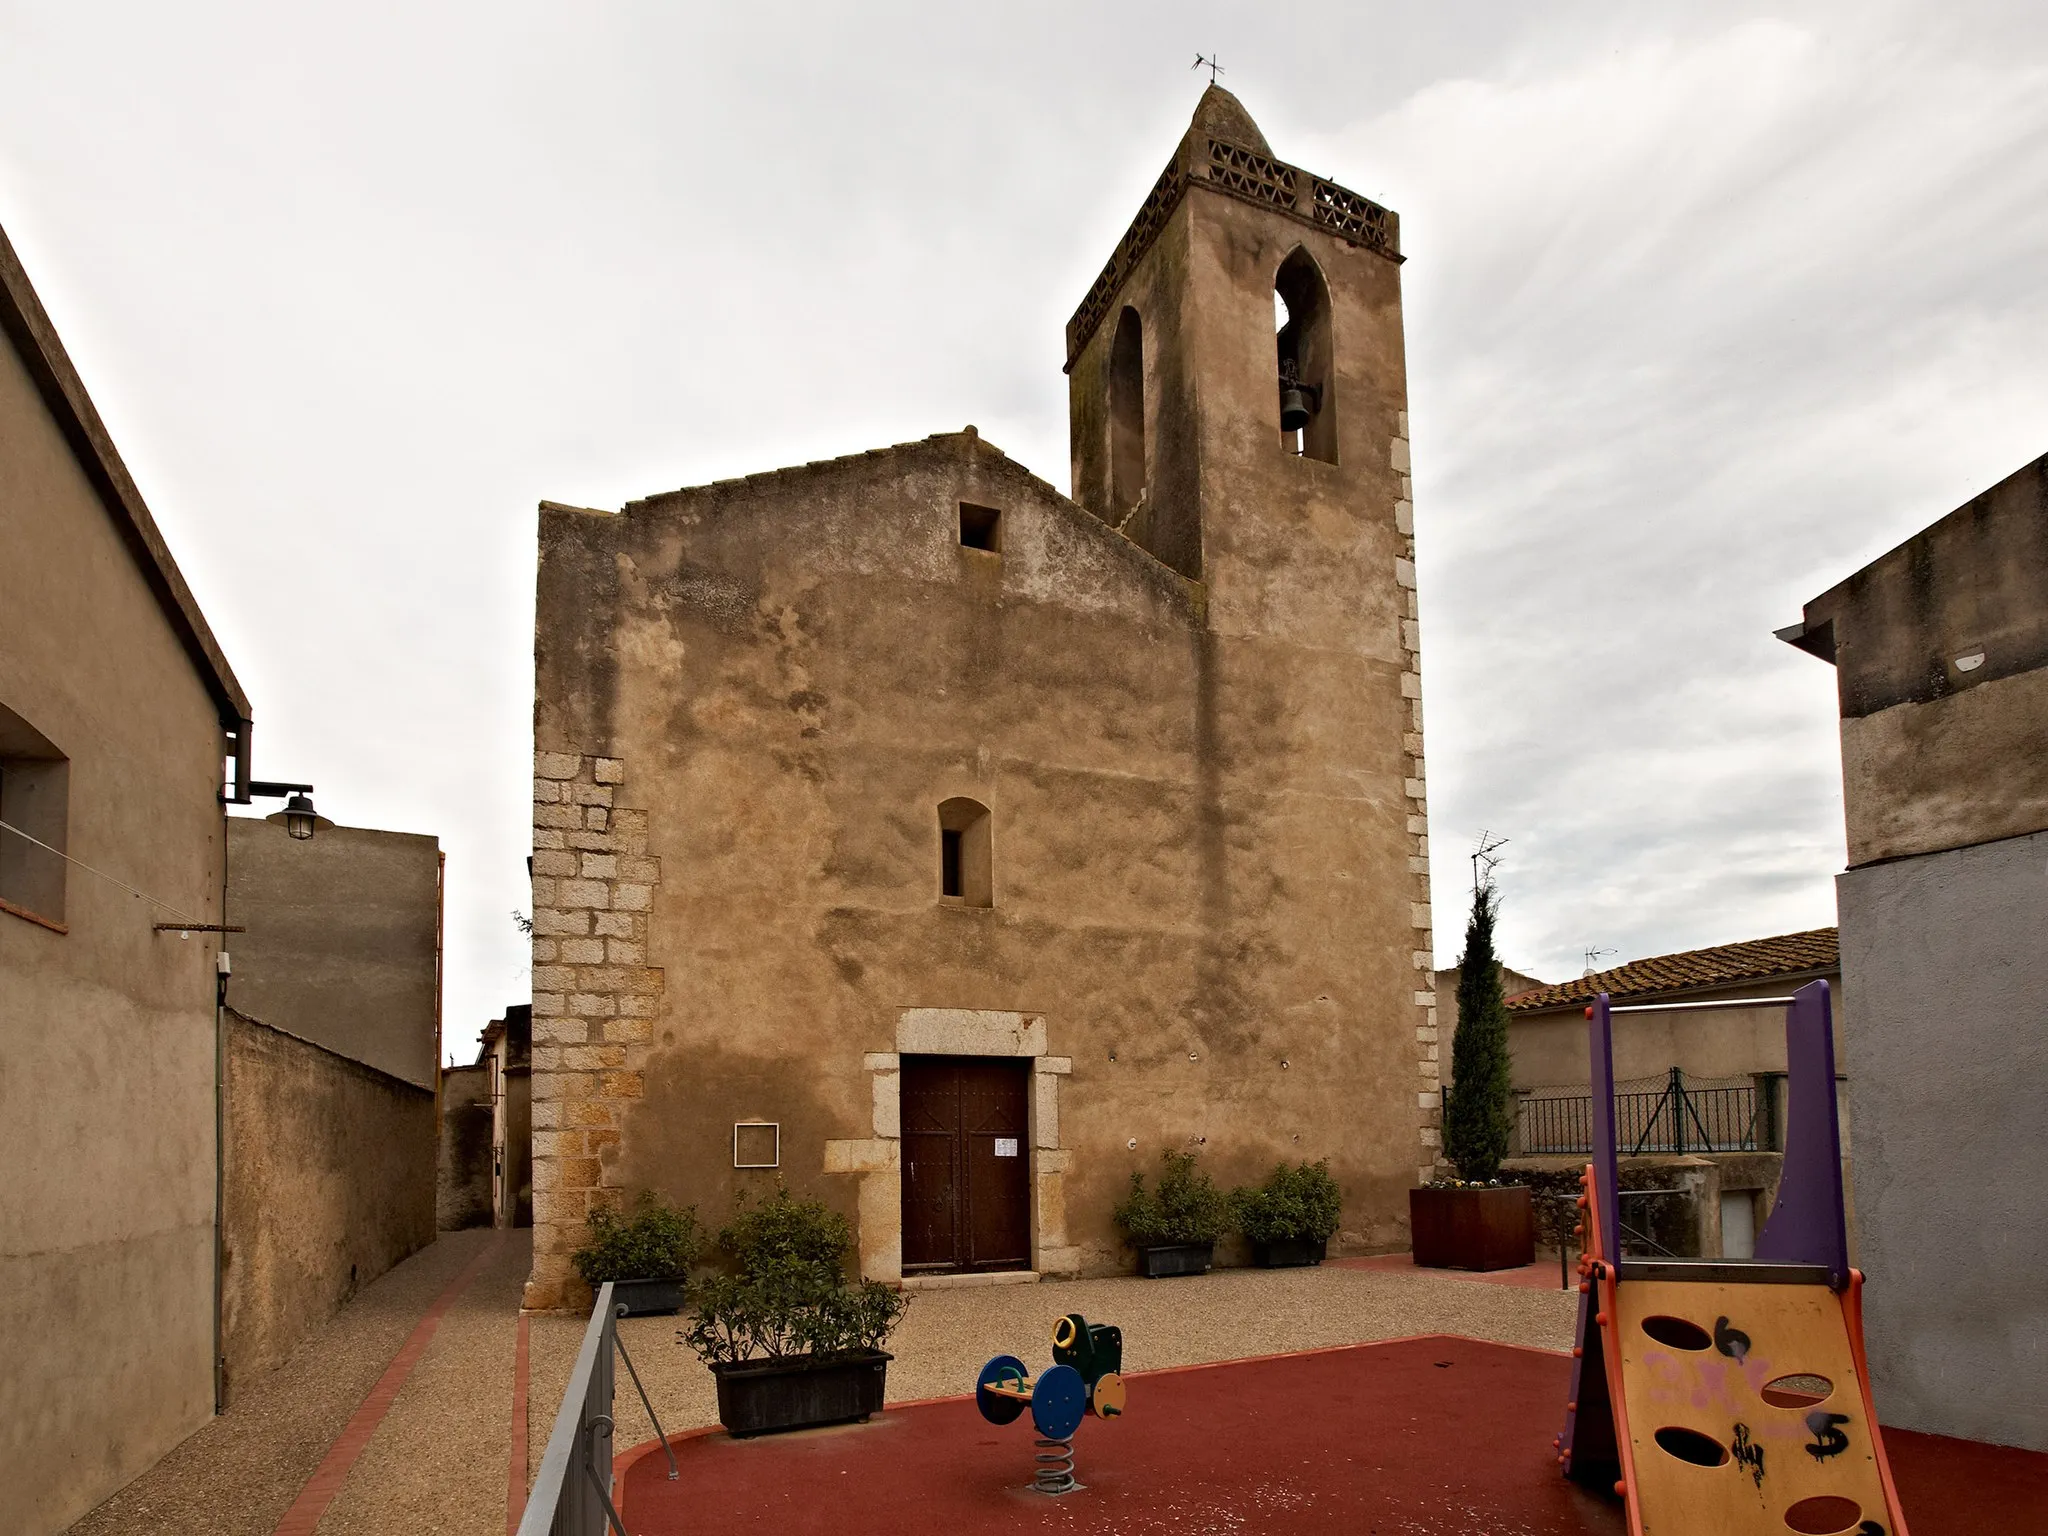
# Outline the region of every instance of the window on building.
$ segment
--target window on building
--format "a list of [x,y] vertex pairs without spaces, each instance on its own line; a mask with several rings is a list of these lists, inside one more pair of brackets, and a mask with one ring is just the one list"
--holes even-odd
[[988,808],[971,799],[955,798],[942,802],[938,809],[940,836],[940,900],[966,906],[990,907],[993,903],[992,876],[991,818]]
[[1137,505],[1146,487],[1146,436],[1142,323],[1135,309],[1123,308],[1112,343],[1109,372],[1109,407],[1111,499],[1115,512],[1124,513]]
[[1298,247],[1283,263],[1275,279],[1276,340],[1281,444],[1288,453],[1331,463],[1337,462],[1336,407],[1333,393],[1334,359],[1329,290],[1317,265],[1305,250]]
[[962,502],[959,506],[959,541],[962,547],[996,553],[1001,553],[1001,512],[997,509]]
[[15,914],[60,927],[64,921],[67,832],[68,822],[68,759],[49,741],[17,714],[0,705],[0,824],[0,901]]

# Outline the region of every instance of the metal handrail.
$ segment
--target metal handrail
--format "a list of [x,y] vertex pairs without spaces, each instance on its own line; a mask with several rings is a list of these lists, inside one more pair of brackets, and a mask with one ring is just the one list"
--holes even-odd
[[613,1436],[614,1354],[623,1359],[667,1457],[670,1481],[680,1476],[674,1452],[617,1331],[617,1321],[628,1309],[613,1301],[613,1285],[608,1282],[601,1286],[516,1536],[623,1536],[627,1536],[613,1500]]
[[601,1286],[516,1536],[603,1536],[609,1527],[626,1536],[609,1498],[612,1462],[611,1429],[613,1339],[616,1323],[610,1282]]

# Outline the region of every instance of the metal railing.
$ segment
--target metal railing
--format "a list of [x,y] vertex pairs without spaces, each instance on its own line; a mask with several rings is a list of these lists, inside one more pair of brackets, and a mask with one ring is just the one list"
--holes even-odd
[[623,1360],[668,1456],[670,1480],[679,1476],[675,1457],[616,1329],[617,1319],[626,1310],[613,1302],[613,1285],[601,1286],[516,1535],[524,1536],[627,1536],[613,1499],[613,1435],[614,1353]]
[[[1754,1078],[1743,1082],[1688,1083],[1680,1068],[1673,1067],[1665,1079],[1645,1079],[1617,1086],[1614,1100],[1616,1148],[1623,1154],[1772,1150],[1775,1139],[1770,1096]],[[1590,1153],[1592,1125],[1590,1094],[1538,1089],[1518,1099],[1511,1156]]]

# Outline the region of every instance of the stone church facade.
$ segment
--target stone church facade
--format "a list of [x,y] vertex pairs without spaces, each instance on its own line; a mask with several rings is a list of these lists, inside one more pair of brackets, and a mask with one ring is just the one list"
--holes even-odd
[[529,1306],[575,1305],[583,1295],[566,1262],[590,1209],[650,1188],[719,1220],[735,1194],[785,1181],[853,1218],[863,1273],[884,1280],[1007,1271],[1065,1277],[1127,1270],[1110,1212],[1133,1170],[1155,1173],[1162,1149],[1196,1149],[1220,1183],[1257,1178],[1278,1159],[1327,1158],[1345,1193],[1339,1251],[1397,1248],[1406,1240],[1406,1188],[1440,1168],[1420,682],[1397,223],[1387,210],[1276,158],[1236,99],[1212,86],[1142,210],[1068,327],[1073,497],[1064,496],[967,430],[863,454],[649,497],[613,513],[543,503],[538,571],[532,1093],[535,1254]]

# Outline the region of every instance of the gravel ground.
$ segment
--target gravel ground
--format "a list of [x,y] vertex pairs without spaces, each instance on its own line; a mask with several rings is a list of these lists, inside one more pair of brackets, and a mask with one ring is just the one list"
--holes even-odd
[[433,1338],[317,1528],[320,1536],[386,1536],[390,1533],[502,1533],[506,1519],[516,1327],[523,1286],[530,1268],[531,1232],[509,1232],[503,1249],[443,1316]]
[[[1123,1328],[1126,1372],[1439,1332],[1560,1350],[1571,1347],[1577,1293],[1490,1284],[1422,1272],[1403,1274],[1324,1267],[1273,1271],[1242,1269],[1161,1281],[1127,1278],[921,1291],[888,1346],[895,1358],[888,1373],[889,1402],[966,1393],[989,1356],[1011,1352],[1034,1366],[1049,1362],[1051,1325],[1068,1311]],[[672,1433],[717,1423],[715,1392],[709,1371],[675,1339],[678,1318],[628,1318],[619,1331],[666,1431]],[[530,1467],[538,1465],[587,1320],[547,1314],[531,1320]],[[618,1371],[615,1445],[622,1451],[654,1438],[654,1431],[625,1370]]]
[[203,1531],[213,1536],[267,1536],[435,1297],[495,1234],[487,1230],[448,1234],[372,1283],[297,1349],[282,1367],[241,1389],[224,1416],[213,1419],[151,1468],[72,1527],[73,1536],[181,1536]]

